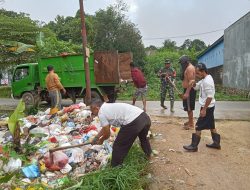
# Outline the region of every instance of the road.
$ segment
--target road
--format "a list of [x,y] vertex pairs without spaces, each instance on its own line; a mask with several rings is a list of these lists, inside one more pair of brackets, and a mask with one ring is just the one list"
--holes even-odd
[[[241,120],[250,121],[250,101],[236,102],[235,100],[234,102],[230,101],[217,101],[216,104],[215,115],[215,119],[236,120]],[[182,102],[180,101],[176,101],[175,104],[175,112],[173,113],[170,112],[169,109],[165,110],[160,107],[160,103],[157,101],[148,101],[147,104],[147,111],[150,115],[168,117],[168,116],[183,117],[187,117],[186,113],[183,109]],[[18,102],[18,100],[8,99],[4,98],[0,98],[0,110],[9,110],[14,109]],[[198,117],[199,115],[199,111],[200,107],[197,101],[196,104],[196,109],[193,116]],[[72,104],[71,100],[63,100],[63,105],[66,106]],[[142,105],[141,101],[137,101],[139,102],[136,102],[136,106],[142,107]],[[119,102],[132,103],[129,101],[117,101]],[[169,102],[166,102],[166,105],[169,105]],[[82,100],[78,100],[79,103]]]

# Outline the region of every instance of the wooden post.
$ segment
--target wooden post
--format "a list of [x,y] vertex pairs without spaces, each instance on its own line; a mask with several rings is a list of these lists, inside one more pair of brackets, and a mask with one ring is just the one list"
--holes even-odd
[[84,65],[85,73],[86,91],[86,96],[85,100],[86,105],[89,105],[91,101],[91,95],[90,78],[90,71],[88,59],[89,58],[89,54],[87,52],[87,37],[86,33],[85,18],[84,9],[83,0],[79,0],[80,8],[81,25],[82,27],[81,31],[82,37],[83,52],[84,58]]

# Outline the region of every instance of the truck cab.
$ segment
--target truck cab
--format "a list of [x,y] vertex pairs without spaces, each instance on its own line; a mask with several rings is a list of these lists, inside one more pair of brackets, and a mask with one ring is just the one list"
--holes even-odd
[[15,69],[13,74],[12,83],[12,96],[15,98],[23,98],[25,102],[30,102],[30,104],[35,104],[35,100],[37,95],[37,89],[39,85],[39,78],[38,63],[25,63],[27,64],[18,65]]

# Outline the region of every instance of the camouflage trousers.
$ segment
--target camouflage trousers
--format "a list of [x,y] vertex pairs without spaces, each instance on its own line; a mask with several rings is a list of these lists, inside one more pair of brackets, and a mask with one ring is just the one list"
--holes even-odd
[[174,89],[170,84],[164,83],[162,81],[161,86],[161,101],[165,102],[163,101],[165,101],[167,91],[168,91],[170,99],[170,102],[174,102]]

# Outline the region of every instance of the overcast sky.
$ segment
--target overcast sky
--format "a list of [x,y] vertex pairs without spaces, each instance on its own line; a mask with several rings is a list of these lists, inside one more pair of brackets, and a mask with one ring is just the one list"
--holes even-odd
[[[162,46],[164,39],[169,39],[176,41],[178,45],[181,45],[185,39],[201,39],[207,44],[211,44],[223,35],[223,30],[229,26],[245,14],[250,11],[250,0],[124,0],[129,6],[129,11],[127,14],[129,20],[136,24],[140,31],[143,38],[144,45],[147,46],[151,45]],[[0,7],[9,10],[28,13],[32,19],[48,22],[54,20],[57,15],[70,16],[74,16],[79,7],[79,0],[4,0],[5,2],[0,4]],[[116,0],[84,0],[85,12],[89,14],[93,14],[100,9],[104,9],[109,5],[114,4]],[[195,35],[189,37],[188,35]]]

